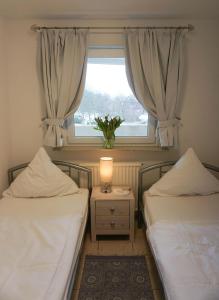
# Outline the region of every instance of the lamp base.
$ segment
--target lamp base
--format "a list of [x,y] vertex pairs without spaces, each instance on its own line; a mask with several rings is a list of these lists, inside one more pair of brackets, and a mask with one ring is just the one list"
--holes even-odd
[[101,186],[101,192],[104,193],[111,193],[112,191],[111,183],[103,183]]

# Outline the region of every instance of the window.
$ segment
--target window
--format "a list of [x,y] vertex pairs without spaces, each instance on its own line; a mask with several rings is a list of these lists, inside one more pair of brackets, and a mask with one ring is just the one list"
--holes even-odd
[[95,117],[103,117],[108,114],[110,117],[119,116],[124,120],[121,126],[116,131],[116,144],[138,143],[153,142],[154,132],[153,128],[151,125],[151,119],[147,112],[138,101],[133,94],[129,86],[125,70],[125,60],[124,55],[109,55],[111,51],[105,51],[105,55],[92,56],[88,58],[86,79],[85,84],[85,88],[81,103],[78,109],[72,118],[71,123],[69,137],[70,142],[85,143],[103,143],[99,137],[103,134],[95,129]]

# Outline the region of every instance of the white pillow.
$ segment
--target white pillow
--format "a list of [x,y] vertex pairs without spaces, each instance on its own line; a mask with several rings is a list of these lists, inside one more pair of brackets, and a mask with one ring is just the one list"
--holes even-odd
[[41,147],[37,153],[34,158],[26,168],[19,174],[6,191],[4,191],[3,196],[10,197],[34,198],[43,197],[61,196],[66,195],[72,194],[78,192],[78,187],[74,181],[57,167],[57,166],[52,163],[50,158],[46,152],[44,148]]
[[202,164],[196,155],[193,149],[189,148],[187,151],[171,169],[157,182],[147,191],[151,195],[155,195],[164,196],[168,195],[172,196],[189,195],[206,195],[214,193],[219,192],[219,180],[210,173]]

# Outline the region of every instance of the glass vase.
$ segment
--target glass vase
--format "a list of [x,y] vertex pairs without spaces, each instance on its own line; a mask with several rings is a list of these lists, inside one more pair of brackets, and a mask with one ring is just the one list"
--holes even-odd
[[115,141],[115,139],[113,138],[106,139],[105,137],[103,147],[106,149],[112,149]]

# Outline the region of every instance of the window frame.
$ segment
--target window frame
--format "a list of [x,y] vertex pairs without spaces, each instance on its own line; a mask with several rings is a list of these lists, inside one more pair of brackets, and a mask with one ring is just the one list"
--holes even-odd
[[[154,145],[156,140],[155,137],[155,128],[156,122],[154,118],[148,113],[148,135],[145,137],[126,137],[128,136],[122,137],[116,137],[115,142],[115,147],[120,147],[124,148],[126,146],[131,146],[136,145],[141,147],[149,144]],[[78,137],[74,135],[75,130],[74,123],[74,114],[68,118],[67,125],[67,144],[70,146],[78,145],[76,146],[96,146],[98,147],[102,145],[103,139],[102,135],[95,137]],[[120,57],[124,58],[124,47],[121,43],[116,45],[95,45],[89,46],[88,51],[88,58],[116,58]]]

